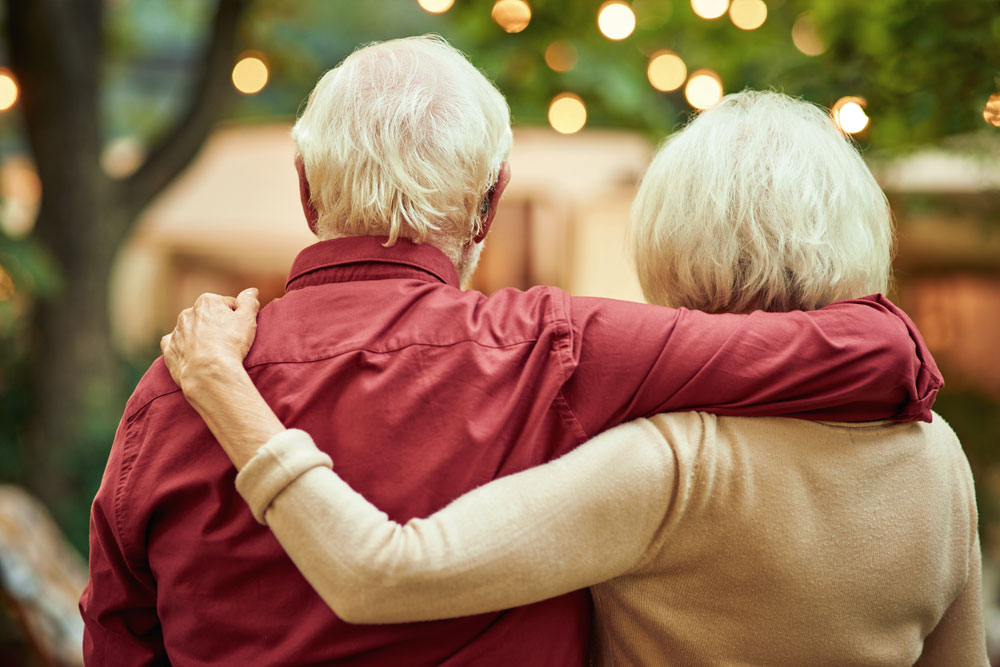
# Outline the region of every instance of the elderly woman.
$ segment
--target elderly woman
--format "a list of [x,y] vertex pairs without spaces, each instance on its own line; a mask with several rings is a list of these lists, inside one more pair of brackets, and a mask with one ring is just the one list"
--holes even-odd
[[[458,616],[522,605],[589,585],[596,608],[595,657],[600,664],[669,665],[767,664],[772,665],[985,665],[980,556],[972,476],[957,438],[939,416],[931,423],[832,423],[776,418],[721,417],[695,412],[662,415],[613,428],[557,461],[486,484],[429,517],[397,525],[342,481],[305,432],[284,429],[238,364],[204,364],[206,358],[242,360],[253,340],[256,299],[249,291],[234,300],[204,299],[163,342],[168,368],[240,470],[236,483],[257,519],[268,524],[312,586],[341,618],[358,623],[402,622]],[[857,152],[820,109],[775,93],[747,92],[729,96],[668,140],[654,159],[634,202],[632,234],[642,288],[650,302],[713,312],[808,310],[887,289],[890,270],[891,225],[886,200]],[[228,375],[206,370],[233,367]]]

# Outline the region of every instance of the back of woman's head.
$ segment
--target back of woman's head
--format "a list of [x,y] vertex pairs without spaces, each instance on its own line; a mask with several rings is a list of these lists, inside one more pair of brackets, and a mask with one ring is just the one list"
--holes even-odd
[[823,109],[778,93],[747,91],[725,97],[717,106],[703,113],[664,143],[643,179],[632,212],[632,238],[640,281],[649,302],[713,312],[781,311],[819,308],[833,301],[886,291],[890,273],[892,226],[887,201],[853,144],[837,129]]

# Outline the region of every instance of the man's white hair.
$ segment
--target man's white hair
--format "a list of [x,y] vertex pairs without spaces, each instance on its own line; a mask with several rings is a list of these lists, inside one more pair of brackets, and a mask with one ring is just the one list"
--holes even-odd
[[401,237],[436,243],[456,261],[461,248],[480,232],[482,204],[511,148],[510,111],[501,93],[460,53],[438,36],[421,36],[371,44],[360,48],[321,78],[310,95],[304,112],[291,132],[303,159],[313,205],[318,212],[317,231],[321,238],[355,235],[388,235],[390,245]]
[[886,291],[889,282],[893,232],[887,200],[853,144],[837,129],[823,109],[778,93],[749,91],[726,96],[716,107],[703,113],[664,143],[645,175],[633,207],[631,233],[640,281],[649,302],[714,312],[782,311],[819,308],[833,301]]

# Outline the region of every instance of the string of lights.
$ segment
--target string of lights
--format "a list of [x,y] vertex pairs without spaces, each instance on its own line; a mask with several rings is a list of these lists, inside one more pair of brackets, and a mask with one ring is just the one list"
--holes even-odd
[[[666,93],[683,89],[685,99],[693,109],[702,110],[711,108],[723,97],[725,89],[721,76],[710,68],[701,68],[690,72],[681,56],[669,50],[660,50],[651,55],[647,68],[647,79],[656,90]],[[767,21],[768,9],[764,0],[690,0],[691,9],[701,19],[713,21],[727,15],[736,27],[745,31],[751,31],[761,27]],[[624,41],[634,32],[637,22],[631,3],[624,0],[607,0],[598,9],[596,20],[601,35],[612,41]],[[587,114],[584,100],[576,93],[562,92],[551,100],[548,116],[550,125],[560,133],[571,134],[585,127]],[[831,118],[845,134],[859,134],[870,125],[866,99],[856,96],[844,96],[831,107]],[[521,32],[529,26],[532,15],[528,0],[495,0],[491,16],[500,28],[509,33]],[[826,52],[826,45],[819,34],[809,13],[802,13],[794,22],[791,34],[793,44],[803,55],[815,57]],[[561,40],[553,42],[545,49],[544,60],[552,70],[560,73],[571,70],[577,62],[577,52],[572,44]],[[1000,128],[1000,92],[989,97],[983,111],[984,121]],[[453,6],[455,0],[417,0],[420,7],[431,13],[444,13]]]
[[[647,77],[651,86],[660,92],[669,93],[681,90],[687,103],[696,110],[707,110],[719,102],[725,93],[725,86],[718,72],[704,67],[690,71],[682,56],[670,50],[658,50],[650,56],[647,67]],[[751,31],[761,27],[767,21],[768,9],[764,0],[690,0],[691,11],[705,21],[717,21],[727,14],[734,25],[743,31]],[[599,7],[596,16],[597,28],[604,37],[612,41],[624,41],[634,33],[637,21],[633,7],[625,0],[608,0]],[[559,133],[570,134],[580,131],[586,124],[587,114],[586,103],[579,94],[567,91],[559,94],[551,100],[548,115],[550,125]],[[238,57],[232,71],[232,84],[243,95],[255,95],[266,87],[270,75],[266,57],[258,52],[245,52]],[[866,111],[867,103],[864,98],[854,95],[841,97],[831,108],[831,117],[844,133],[855,135],[867,130],[871,120]],[[507,33],[516,33],[525,30],[533,19],[529,0],[495,0],[491,13],[492,20]],[[823,54],[827,48],[809,13],[803,13],[796,18],[791,31],[792,44],[804,55],[814,57]],[[544,61],[551,70],[562,73],[572,70],[578,61],[577,48],[567,41],[559,40],[549,44],[544,51]],[[0,114],[7,111],[17,104],[19,93],[17,81],[9,70],[0,67]],[[984,122],[1000,128],[1000,91],[988,97],[982,112]],[[430,14],[443,14],[453,7],[455,0],[417,0],[420,7]]]

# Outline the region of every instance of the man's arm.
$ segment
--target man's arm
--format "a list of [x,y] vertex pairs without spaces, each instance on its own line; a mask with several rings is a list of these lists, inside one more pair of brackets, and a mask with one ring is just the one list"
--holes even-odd
[[103,667],[169,664],[165,650],[157,612],[155,582],[145,562],[131,556],[118,531],[115,502],[119,473],[122,466],[125,424],[120,427],[102,483],[92,507],[90,535],[89,580],[80,601],[80,609],[84,624],[84,664]]
[[888,418],[929,421],[931,404],[942,381],[930,354],[909,318],[882,296],[835,303],[814,312],[715,314],[592,298],[567,298],[567,318],[571,325],[572,349],[567,352],[573,373],[563,390],[567,401],[588,437],[626,420],[667,411],[698,409],[725,415],[763,415],[853,421]]
[[241,471],[236,484],[258,519],[264,518],[292,560],[317,592],[342,619],[355,623],[394,623],[457,617],[532,603],[604,581],[632,569],[643,561],[670,505],[676,471],[674,458],[661,433],[645,419],[610,430],[554,462],[493,481],[467,494],[430,517],[397,524],[353,490],[329,468],[329,460],[303,431],[286,431],[273,438]]
[[[215,354],[191,357],[183,364],[184,339],[194,340],[192,328],[180,325],[172,338],[163,342],[168,366],[182,384],[186,395],[238,469],[237,486],[257,520],[267,524],[310,584],[342,619],[356,623],[393,623],[456,617],[527,604],[598,583],[630,570],[643,560],[669,506],[676,469],[674,456],[658,430],[645,420],[612,429],[551,463],[496,480],[467,494],[430,517],[399,525],[351,488],[330,469],[330,458],[318,450],[306,432],[285,430],[236,357],[223,344]],[[244,314],[225,305],[205,303],[202,316],[238,321]]]

